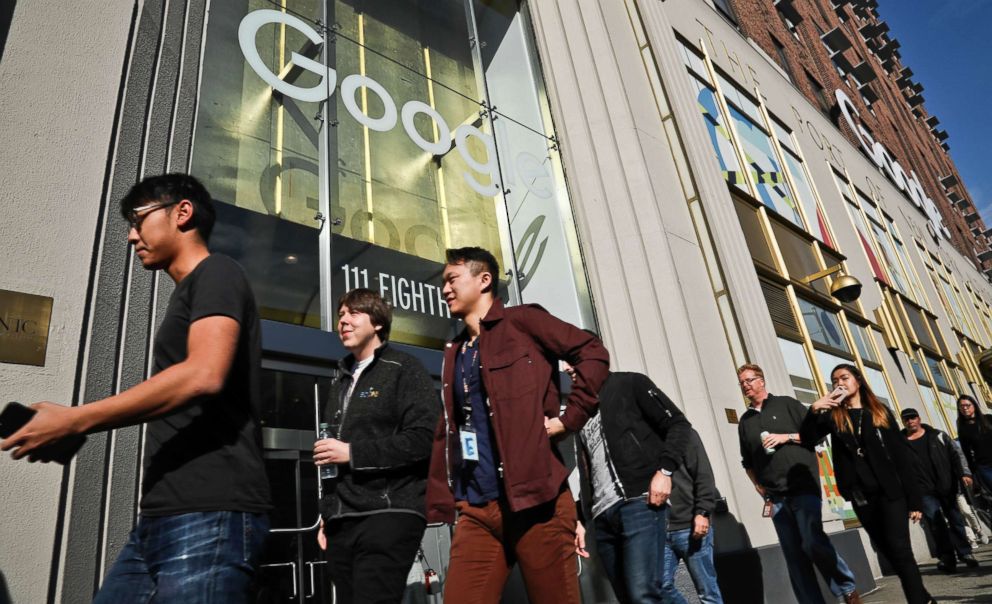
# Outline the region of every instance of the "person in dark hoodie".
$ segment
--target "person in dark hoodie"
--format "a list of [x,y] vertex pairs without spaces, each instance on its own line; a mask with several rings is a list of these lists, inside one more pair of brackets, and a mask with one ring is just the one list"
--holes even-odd
[[904,427],[902,431],[915,455],[918,463],[916,469],[923,505],[923,517],[935,540],[939,560],[938,569],[953,573],[956,569],[956,556],[970,567],[977,567],[979,563],[972,554],[964,528],[964,522],[957,505],[957,494],[960,484],[971,481],[965,475],[960,458],[949,436],[942,431],[923,423],[916,409],[906,407],[900,414]]
[[[629,372],[610,372],[599,394],[599,413],[591,418],[580,432],[580,467],[588,478],[592,493],[591,517],[594,524],[597,552],[618,600],[622,603],[664,602],[662,591],[665,564],[664,550],[670,511],[667,503],[673,492],[673,477],[682,465],[683,455],[689,441],[691,426],[679,408],[644,374]],[[584,532],[580,524],[576,544],[579,555],[584,555]],[[564,364],[565,371],[574,376],[573,367]]]
[[663,591],[664,601],[669,604],[686,604],[686,600],[675,587],[674,578],[680,560],[684,560],[700,600],[704,604],[723,604],[723,599],[717,580],[713,556],[713,533],[710,520],[716,504],[717,492],[712,469],[701,439],[695,430],[690,430],[688,445],[685,450],[684,463],[674,475],[669,514],[664,566]]
[[969,395],[961,395],[957,402],[958,407],[957,428],[961,447],[971,468],[973,475],[981,487],[992,493],[992,420],[983,413],[977,401]]
[[334,463],[338,472],[333,482],[327,479],[320,504],[321,516],[318,545],[327,552],[329,574],[336,589],[337,602],[392,603],[401,601],[409,572],[426,529],[425,494],[433,433],[441,409],[429,375],[418,359],[388,346],[392,312],[379,294],[367,289],[355,289],[343,295],[338,302],[338,335],[350,354],[339,363],[341,374],[333,381],[323,417],[339,427],[331,438],[319,439],[314,446],[314,462],[319,468]]

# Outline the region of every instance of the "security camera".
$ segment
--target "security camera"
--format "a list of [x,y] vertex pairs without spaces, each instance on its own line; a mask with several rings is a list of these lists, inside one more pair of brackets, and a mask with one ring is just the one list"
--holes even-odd
[[829,293],[843,303],[853,302],[859,298],[862,290],[862,284],[855,278],[849,275],[841,275],[832,282]]

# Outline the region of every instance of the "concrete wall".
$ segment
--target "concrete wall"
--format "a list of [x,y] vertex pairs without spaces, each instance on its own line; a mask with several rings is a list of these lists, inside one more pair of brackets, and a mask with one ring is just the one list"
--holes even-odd
[[[94,240],[99,219],[116,105],[134,0],[83,0],[69,4],[55,0],[17,1],[0,66],[0,114],[5,124],[0,132],[0,207],[4,210],[0,226],[3,254],[0,267],[0,288],[54,297],[54,304],[45,367],[0,364],[3,400],[73,402],[80,359],[80,340],[94,259]],[[48,589],[63,475],[61,466],[14,462],[5,455],[0,459],[0,507],[3,511],[0,534],[0,581],[5,581],[13,602],[43,602]]]

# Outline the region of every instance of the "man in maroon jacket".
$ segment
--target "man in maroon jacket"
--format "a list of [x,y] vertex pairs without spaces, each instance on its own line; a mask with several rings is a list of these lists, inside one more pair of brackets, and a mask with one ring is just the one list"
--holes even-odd
[[[566,482],[568,472],[553,441],[566,432],[577,432],[596,411],[599,389],[609,373],[609,356],[599,339],[531,304],[507,309],[497,297],[499,266],[492,254],[480,248],[448,249],[443,292],[451,313],[465,322],[465,329],[446,347],[442,372],[444,412],[436,432],[427,489],[428,522],[453,522],[457,516],[444,595],[447,602],[497,603],[513,565],[519,563],[531,603],[580,603],[575,546],[576,510]],[[577,373],[562,414],[558,383],[558,359],[568,360]]]

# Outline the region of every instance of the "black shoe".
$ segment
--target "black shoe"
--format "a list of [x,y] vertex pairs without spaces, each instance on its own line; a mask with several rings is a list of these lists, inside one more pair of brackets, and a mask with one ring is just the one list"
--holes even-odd
[[956,563],[954,560],[940,560],[937,565],[937,569],[941,571],[949,574],[957,572]]
[[961,562],[963,562],[970,568],[975,568],[979,566],[979,562],[971,553],[959,556]]

